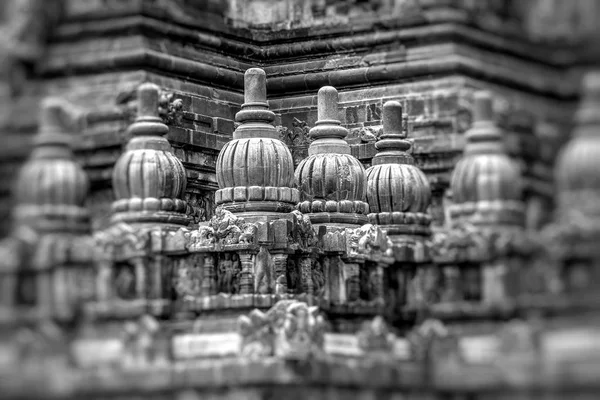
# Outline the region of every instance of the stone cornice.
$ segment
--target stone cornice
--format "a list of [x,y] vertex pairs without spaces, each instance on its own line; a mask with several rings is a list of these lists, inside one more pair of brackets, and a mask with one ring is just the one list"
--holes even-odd
[[[400,59],[387,63],[385,61],[366,66],[360,61],[343,69],[315,69],[319,72],[294,71],[294,68],[279,69],[279,74],[272,68],[267,68],[270,77],[267,83],[267,89],[271,96],[307,93],[312,93],[322,86],[331,85],[343,88],[353,88],[379,84],[397,83],[405,79],[440,77],[461,74],[548,97],[569,100],[576,98],[578,92],[576,83],[577,79],[565,79],[565,74],[563,70],[544,65],[528,63],[476,49],[464,44],[455,44],[431,47],[428,52],[413,55],[412,60]],[[144,68],[169,74],[186,76],[190,80],[209,84],[214,87],[241,90],[243,75],[241,71],[167,54],[148,48],[141,48],[110,52],[96,52],[79,57],[75,60],[56,55],[47,61],[43,74],[47,76],[59,76],[67,72],[71,74],[89,74],[107,70]],[[515,74],[514,71],[523,71],[528,69],[529,73]],[[530,79],[535,75],[540,79]]]
[[67,21],[56,30],[53,42],[71,41],[100,35],[104,37],[124,34],[139,33],[158,35],[162,38],[170,38],[191,43],[202,48],[234,54],[241,59],[251,63],[267,66],[270,62],[303,58],[308,54],[339,54],[369,51],[378,46],[388,46],[397,44],[454,42],[467,43],[473,46],[507,54],[533,62],[542,62],[549,65],[567,66],[576,60],[571,48],[562,48],[550,47],[513,37],[507,38],[475,27],[452,21],[421,22],[394,26],[367,26],[362,29],[355,27],[349,32],[346,26],[343,30],[328,29],[324,32],[297,30],[288,31],[286,37],[279,40],[273,40],[271,35],[269,40],[255,40],[238,33],[228,34],[206,30],[205,26],[188,26],[175,22],[133,14],[83,22],[75,21]]

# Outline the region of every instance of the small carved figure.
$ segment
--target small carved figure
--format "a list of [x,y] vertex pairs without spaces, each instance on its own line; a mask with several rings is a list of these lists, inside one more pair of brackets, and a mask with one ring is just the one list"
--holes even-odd
[[324,319],[318,312],[318,308],[314,307],[308,307],[306,303],[298,302],[294,302],[287,307],[283,326],[277,334],[276,338],[275,354],[290,358],[298,358],[305,359],[311,356],[318,355],[322,350],[326,325]]
[[236,294],[240,293],[241,269],[241,264],[239,258],[237,254],[233,254],[232,257],[232,268],[233,272],[232,277],[232,294]]
[[322,267],[321,263],[316,259],[312,264],[312,272],[313,292],[316,297],[323,297],[325,290],[326,279]]
[[389,332],[388,327],[384,320],[381,316],[377,316],[371,321],[364,322],[362,328],[357,335],[360,348],[366,351],[370,351],[383,352],[387,355],[393,349],[395,337],[393,333]]
[[296,227],[295,231],[296,235],[296,240],[300,245],[302,249],[309,249],[310,247],[315,245],[316,241],[315,233],[313,229],[311,224],[310,219],[307,215],[303,215],[299,210],[295,210],[291,212],[295,219]]
[[151,315],[144,315],[136,322],[130,321],[125,324],[124,348],[125,348],[123,363],[127,366],[137,367],[149,365],[155,361],[156,355],[156,348],[154,344],[157,333],[159,330],[159,324]]
[[233,263],[230,253],[225,253],[219,263],[218,268],[217,285],[218,283],[218,291],[222,293],[233,293],[234,276]]
[[241,347],[240,351],[241,355],[252,358],[256,358],[264,356],[271,356],[273,353],[273,333],[269,317],[264,313],[259,310],[255,309],[247,316],[240,316],[238,320],[238,330],[242,339]]
[[248,244],[253,243],[258,229],[256,225],[254,224],[244,224],[244,227],[242,232],[240,236],[239,237],[239,243],[244,243]]
[[274,263],[272,257],[268,251],[263,245],[261,247],[255,259],[255,293],[267,294],[273,292],[272,283],[272,277],[274,269]]
[[132,267],[129,265],[123,265],[120,269],[115,281],[115,286],[116,292],[119,298],[127,300],[135,298],[135,283],[136,279]]
[[281,275],[276,279],[275,286],[275,294],[280,294],[278,295],[287,294],[287,279],[285,275]]
[[173,279],[173,287],[176,293],[178,298],[183,299],[196,297],[197,293],[196,280],[191,266],[187,265],[181,265],[176,270],[176,275]]

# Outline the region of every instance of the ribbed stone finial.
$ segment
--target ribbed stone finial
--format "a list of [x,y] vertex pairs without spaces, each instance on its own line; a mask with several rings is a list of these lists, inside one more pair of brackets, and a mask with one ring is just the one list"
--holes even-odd
[[318,92],[318,120],[309,132],[310,136],[315,139],[310,145],[308,151],[309,157],[301,161],[295,172],[295,179],[302,195],[302,202],[297,206],[300,212],[309,214],[312,223],[336,222],[354,224],[361,224],[367,222],[368,205],[364,202],[365,190],[364,167],[361,162],[351,155],[350,146],[344,139],[348,134],[348,130],[342,126],[338,118],[338,93],[336,89],[330,86],[324,86]]
[[474,94],[474,122],[471,128],[464,134],[467,140],[464,151],[464,156],[457,164],[454,169],[451,180],[451,188],[454,204],[449,210],[452,220],[457,221],[465,219],[477,224],[487,225],[502,224],[521,226],[523,222],[524,208],[522,201],[522,189],[521,172],[518,165],[506,154],[503,144],[501,131],[495,123],[492,102],[492,94],[487,91],[479,91]]
[[245,101],[235,118],[240,124],[233,133],[233,140],[226,143],[219,154],[216,164],[216,176],[219,187],[215,194],[215,202],[225,209],[243,216],[249,221],[265,221],[270,218],[281,217],[283,213],[291,211],[300,198],[298,190],[293,187],[293,159],[290,151],[279,137],[279,133],[272,123],[276,115],[269,110],[266,95],[266,73],[260,68],[249,68],[244,75]]
[[266,86],[266,75],[263,69],[257,68],[249,68],[244,75],[244,102],[248,105],[258,103],[265,106],[267,105]]
[[[557,208],[558,218],[570,221],[574,214],[585,215],[591,222],[593,218],[598,219],[600,215],[600,176],[598,172],[598,160],[600,156],[600,102],[600,71],[593,70],[586,73],[582,82],[582,98],[576,116],[576,122],[571,139],[561,150],[557,158],[555,170],[555,178],[557,193]],[[590,240],[595,236],[589,236]]]
[[59,98],[48,98],[42,101],[39,117],[39,130],[34,139],[34,149],[19,174],[16,184],[15,197],[17,204],[14,213],[16,223],[31,226],[41,230],[52,231],[80,231],[89,229],[89,214],[84,206],[89,184],[87,176],[81,167],[75,162],[71,148],[72,136],[77,130],[82,114],[71,103]]
[[186,225],[190,220],[185,213],[187,205],[183,198],[187,183],[186,171],[182,163],[173,153],[172,147],[164,136],[169,130],[159,116],[159,87],[151,83],[143,83],[137,89],[138,115],[134,123],[129,126],[128,131],[133,137],[127,142],[126,150],[115,163],[112,179],[116,200],[112,205],[113,214],[112,219],[113,223],[121,222],[136,223],[162,223]]
[[371,212],[368,217],[372,223],[384,225],[389,234],[404,234],[408,232],[423,234],[429,234],[429,225],[431,218],[425,214],[431,199],[431,190],[427,178],[423,172],[416,167],[413,157],[405,151],[412,145],[405,138],[407,134],[406,129],[407,125],[401,104],[396,101],[387,101],[383,107],[383,131],[375,146],[379,152],[373,157],[372,166],[366,171],[367,179],[367,199]]
[[320,123],[341,123],[338,119],[338,91],[334,87],[330,86],[323,86],[318,92],[318,119]]

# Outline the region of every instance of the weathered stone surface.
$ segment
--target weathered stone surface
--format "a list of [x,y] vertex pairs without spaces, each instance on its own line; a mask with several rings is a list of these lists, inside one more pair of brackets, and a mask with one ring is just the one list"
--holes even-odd
[[[597,79],[591,73],[573,140],[563,151],[557,168],[557,219],[553,215],[553,162],[572,129],[582,64],[596,64],[599,55],[592,42],[599,9],[588,0],[511,2],[257,0],[225,1],[68,0],[47,46],[42,32],[55,23],[53,1],[11,0],[0,6],[0,48],[7,50],[0,71],[12,79],[0,89],[5,145],[1,151],[0,196],[8,194],[12,172],[28,154],[41,97],[58,95],[85,111],[85,126],[73,128],[74,161],[60,132],[70,112],[53,112],[38,126],[41,135],[19,187],[14,216],[20,224],[0,246],[0,337],[0,386],[5,397],[98,398],[102,397],[251,398],[432,398],[441,396],[510,397],[594,392],[599,383],[595,353],[597,297],[598,180],[595,176]],[[91,212],[94,238],[84,235]],[[75,209],[81,232],[69,222]],[[480,91],[494,91],[493,104]],[[233,332],[241,314],[241,335]],[[540,239],[538,228],[551,221]]]

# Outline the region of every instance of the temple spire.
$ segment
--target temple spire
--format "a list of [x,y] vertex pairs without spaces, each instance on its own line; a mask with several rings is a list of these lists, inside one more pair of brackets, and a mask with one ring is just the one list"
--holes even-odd
[[136,120],[127,130],[132,136],[127,145],[125,153],[121,155],[113,170],[113,186],[117,200],[113,204],[113,222],[143,223],[160,223],[182,225],[187,225],[189,219],[185,213],[187,205],[183,198],[187,184],[186,173],[182,163],[173,153],[171,145],[164,136],[168,131],[168,127],[163,123],[158,114],[159,87],[151,83],[144,83],[138,87],[138,114]]
[[39,131],[34,140],[34,148],[29,159],[21,170],[17,179],[15,198],[17,205],[14,211],[15,225],[28,225],[38,232],[84,232],[89,230],[89,212],[84,206],[89,186],[87,175],[75,160],[70,146],[82,120],[81,115],[71,104],[59,98],[47,98],[42,103],[39,119]]
[[403,116],[401,104],[395,101],[387,101],[383,107],[383,132],[380,139],[374,146],[380,151],[374,156],[372,166],[366,171],[367,179],[367,199],[371,212],[368,217],[371,223],[381,225],[390,235],[407,233],[425,235],[430,233],[429,226],[432,218],[426,213],[431,200],[431,191],[428,179],[422,171],[416,167],[413,157],[407,152],[411,146],[403,127]]
[[363,224],[367,222],[368,205],[365,201],[365,171],[362,163],[350,154],[350,147],[344,139],[348,135],[348,130],[342,126],[338,118],[338,93],[336,89],[330,86],[325,86],[318,91],[318,120],[309,133],[315,139],[311,144],[308,151],[309,157],[303,160],[298,166],[295,173],[296,182],[301,192],[302,200],[298,206],[300,211],[309,215],[312,223],[322,223]]
[[519,165],[506,154],[501,132],[494,121],[492,94],[486,91],[481,91],[474,94],[474,122],[472,127],[466,134],[467,142],[464,151],[464,157],[456,164],[451,180],[451,187],[454,205],[450,209],[451,219],[456,220],[467,220],[473,223],[487,225],[503,224],[512,225],[522,225],[524,221],[524,205],[522,199],[522,180]]
[[216,204],[227,210],[242,216],[248,221],[290,218],[289,213],[293,210],[299,199],[298,189],[293,188],[293,158],[288,148],[279,138],[278,132],[272,123],[275,119],[275,114],[269,110],[266,95],[266,76],[264,70],[257,68],[250,68],[244,74],[245,102],[236,116],[236,121],[241,122],[233,134],[233,140],[227,143],[219,154],[216,166],[216,174],[219,188],[215,196]]

